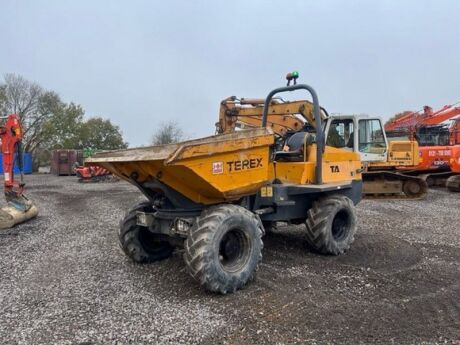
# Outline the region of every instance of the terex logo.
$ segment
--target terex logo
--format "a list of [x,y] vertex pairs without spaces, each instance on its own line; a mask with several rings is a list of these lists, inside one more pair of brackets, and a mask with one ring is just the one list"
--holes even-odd
[[229,169],[229,172],[236,171],[246,170],[251,169],[259,168],[263,166],[262,163],[262,158],[254,158],[252,159],[238,160],[226,162],[227,165]]
[[340,172],[339,168],[340,167],[336,165],[332,165],[331,167],[330,165],[331,172],[334,173],[338,173]]

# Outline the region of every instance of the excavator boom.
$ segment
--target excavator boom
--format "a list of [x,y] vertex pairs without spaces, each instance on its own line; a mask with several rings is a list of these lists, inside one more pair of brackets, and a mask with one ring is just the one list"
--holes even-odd
[[[236,128],[247,127],[260,127],[262,120],[264,99],[239,99],[233,96],[223,100],[220,107],[219,120],[216,124],[217,132],[220,134],[233,132]],[[307,122],[314,128],[315,126],[315,120],[313,114],[313,104],[307,100],[287,102],[275,100],[270,104],[270,110],[267,121],[268,125],[273,129],[274,133],[280,136],[284,135],[289,131],[299,131]],[[327,114],[323,111],[321,115],[322,120],[327,119]]]

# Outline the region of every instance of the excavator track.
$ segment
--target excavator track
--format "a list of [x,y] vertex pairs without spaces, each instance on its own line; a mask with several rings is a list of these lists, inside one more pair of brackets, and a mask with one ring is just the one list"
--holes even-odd
[[420,200],[425,198],[427,194],[428,186],[425,180],[416,176],[410,176],[388,171],[368,171],[363,173],[363,197],[366,199],[395,199]]
[[447,189],[451,192],[460,192],[460,174],[456,175],[454,175],[448,178],[446,185]]
[[420,178],[424,179],[427,183],[428,187],[446,187],[447,180],[451,177],[455,175],[455,173],[451,171],[446,171],[442,172],[435,172],[423,174],[419,175]]

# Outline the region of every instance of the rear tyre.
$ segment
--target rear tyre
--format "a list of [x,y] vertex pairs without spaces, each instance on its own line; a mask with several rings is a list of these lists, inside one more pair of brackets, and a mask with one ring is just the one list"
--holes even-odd
[[170,257],[174,249],[174,248],[169,242],[161,241],[158,235],[151,232],[145,227],[140,226],[136,224],[136,211],[152,211],[152,208],[149,202],[145,201],[138,204],[132,208],[120,222],[119,239],[119,243],[121,248],[126,255],[134,261],[140,263],[147,263],[162,260]]
[[308,245],[318,252],[325,254],[336,255],[342,254],[347,251],[354,240],[354,235],[356,231],[357,219],[353,203],[349,198],[339,195],[333,195],[318,200],[313,203],[313,207],[308,212],[308,217],[306,221],[307,239]]
[[449,177],[446,183],[446,185],[447,189],[451,192],[460,192],[460,175],[456,175]]
[[229,204],[211,207],[205,210],[190,229],[185,245],[184,258],[189,274],[209,291],[216,292],[223,294],[230,293],[243,287],[253,276],[262,257],[262,250],[263,246],[261,225],[255,215],[242,207]]

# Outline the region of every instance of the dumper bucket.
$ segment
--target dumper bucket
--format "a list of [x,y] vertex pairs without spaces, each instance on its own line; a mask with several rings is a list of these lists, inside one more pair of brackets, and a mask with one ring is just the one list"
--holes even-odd
[[85,164],[99,165],[142,189],[147,189],[150,181],[157,181],[166,185],[196,203],[211,204],[238,199],[246,195],[254,194],[258,189],[272,179],[274,174],[273,166],[270,162],[271,147],[274,143],[274,136],[272,130],[268,128],[255,128],[188,141],[175,144],[164,145],[97,153],[86,160]]

